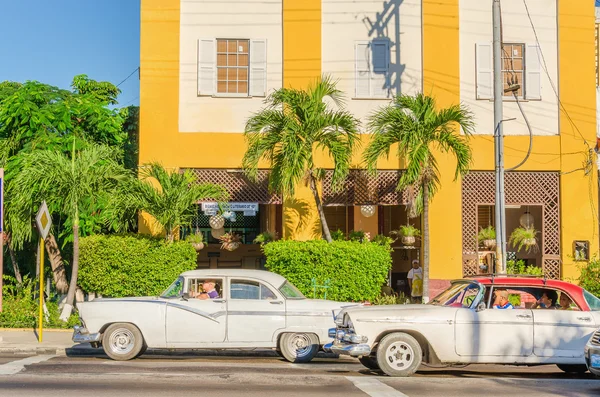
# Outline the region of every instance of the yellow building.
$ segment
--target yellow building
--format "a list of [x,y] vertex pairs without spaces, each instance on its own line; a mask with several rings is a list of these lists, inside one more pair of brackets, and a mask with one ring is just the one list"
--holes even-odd
[[[478,228],[493,225],[494,182],[493,107],[491,84],[492,1],[473,0],[219,0],[142,0],[141,29],[140,163],[155,161],[174,169],[192,169],[200,180],[223,183],[236,204],[236,219],[225,224],[244,236],[245,245],[231,253],[211,244],[199,256],[200,267],[260,267],[260,249],[250,241],[262,230],[278,231],[286,238],[307,239],[319,234],[314,205],[307,190],[300,189],[296,197],[283,199],[267,191],[267,163],[258,184],[246,180],[239,167],[246,147],[242,133],[246,119],[261,108],[266,95],[281,86],[303,88],[323,73],[333,76],[347,96],[347,108],[362,120],[396,94],[423,92],[436,97],[440,107],[462,102],[473,111],[478,127],[471,141],[474,154],[473,171],[464,180],[453,181],[453,159],[441,156],[442,187],[433,200],[430,219],[432,288],[436,290],[453,278],[489,271],[482,261],[486,249],[477,245]],[[574,260],[574,248],[598,252],[598,190],[593,147],[596,141],[594,7],[590,0],[502,0],[505,77],[516,79],[523,85],[519,95],[525,112],[533,128],[533,151],[523,167],[506,175],[507,233],[526,220],[537,228],[539,252],[528,253],[509,246],[510,259],[522,259],[541,268],[551,277],[577,278],[579,262]],[[394,191],[403,163],[394,158],[381,162],[378,178],[363,177],[359,152],[347,188],[340,194],[333,193],[326,177],[321,189],[331,230],[364,230],[372,234],[386,234],[407,222],[404,195]],[[504,106],[505,125],[505,166],[517,165],[527,152],[529,137],[525,122],[513,98],[507,97]],[[400,288],[411,259],[419,257],[419,250],[398,245],[394,253],[393,286]],[[214,242],[208,222],[211,206],[199,207],[195,224]],[[332,164],[323,157],[320,165],[326,168]]]

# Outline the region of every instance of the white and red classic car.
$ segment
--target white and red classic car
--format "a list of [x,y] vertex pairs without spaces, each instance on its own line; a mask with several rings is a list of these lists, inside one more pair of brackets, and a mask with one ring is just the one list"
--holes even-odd
[[[73,341],[79,343],[88,342],[97,347],[101,346],[109,357],[116,360],[128,360],[143,354],[147,348],[192,349],[204,349],[275,348],[290,362],[307,362],[314,358],[320,348],[328,339],[328,331],[334,324],[334,315],[349,304],[323,300],[308,299],[293,285],[279,274],[255,270],[222,269],[218,270],[196,270],[183,273],[160,296],[150,297],[99,299],[77,304],[82,324],[74,329]],[[214,282],[216,292],[214,298],[200,299],[193,297],[202,290],[202,284],[208,280]]]
[[[587,370],[583,347],[600,325],[600,299],[578,286],[567,282],[527,277],[490,276],[456,280],[443,292],[426,305],[403,305],[368,307],[353,307],[342,310],[336,317],[336,327],[329,332],[334,342],[325,345],[325,350],[356,357],[368,368],[381,370],[391,376],[411,376],[423,362],[433,364],[458,364],[481,363],[529,365],[544,364],[557,364],[564,372],[583,372]],[[514,309],[493,309],[493,297],[496,290],[507,291],[514,303]],[[533,309],[544,294],[559,296],[568,304],[561,310],[558,305],[544,309]]]

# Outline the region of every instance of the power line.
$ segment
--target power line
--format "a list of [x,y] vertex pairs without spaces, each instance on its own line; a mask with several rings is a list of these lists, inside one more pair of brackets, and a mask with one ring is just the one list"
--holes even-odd
[[549,73],[545,57],[538,37],[537,32],[532,19],[526,0],[523,0],[527,15],[535,37],[536,43],[539,49],[540,54],[542,59],[542,65],[545,72],[549,80],[554,93],[558,101],[560,106],[564,112],[573,128],[577,131],[579,135],[588,149],[591,149],[589,144],[577,126],[572,119],[570,115],[563,104],[558,93],[558,91]]
[[118,84],[115,86],[118,87],[126,81],[135,73],[139,70],[139,66],[134,70],[132,71],[134,72],[132,72],[123,80]]
[[122,106],[124,107],[132,103],[138,99],[139,99],[139,96],[138,96],[134,98],[123,105]]

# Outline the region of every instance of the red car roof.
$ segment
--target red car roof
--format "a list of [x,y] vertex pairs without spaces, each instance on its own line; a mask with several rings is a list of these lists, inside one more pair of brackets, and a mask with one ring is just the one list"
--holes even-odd
[[509,286],[513,285],[518,286],[544,287],[561,290],[568,294],[582,310],[589,311],[590,309],[583,295],[583,289],[579,286],[565,281],[548,279],[533,277],[498,276],[476,276],[467,278],[476,281],[484,285],[500,285]]

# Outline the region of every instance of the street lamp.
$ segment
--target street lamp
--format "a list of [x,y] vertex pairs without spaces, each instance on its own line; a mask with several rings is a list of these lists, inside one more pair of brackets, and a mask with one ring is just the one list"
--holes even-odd
[[363,216],[367,218],[371,217],[375,214],[376,210],[376,207],[373,205],[362,205],[360,209],[360,211]]

